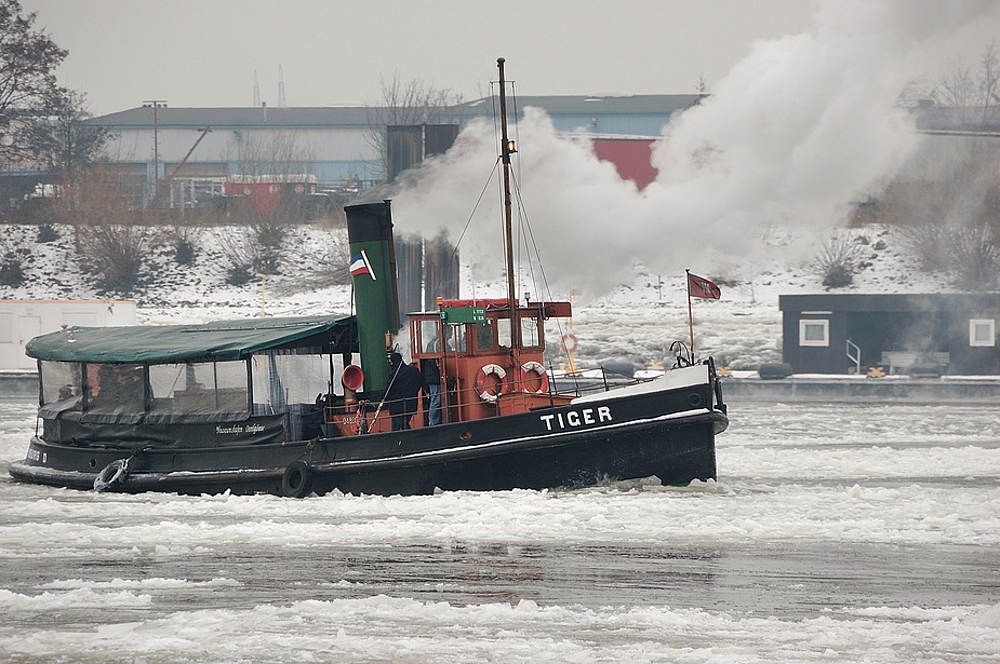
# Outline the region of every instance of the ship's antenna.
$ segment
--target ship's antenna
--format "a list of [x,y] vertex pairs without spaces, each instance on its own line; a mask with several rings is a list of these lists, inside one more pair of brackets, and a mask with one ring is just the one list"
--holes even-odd
[[505,59],[501,57],[497,60],[499,72],[499,94],[501,117],[501,160],[503,165],[504,211],[506,250],[506,262],[508,289],[508,300],[511,340],[511,349],[516,364],[516,354],[520,347],[520,338],[516,312],[516,289],[513,262],[512,219],[512,205],[510,183],[510,156],[515,150],[514,142],[508,138],[504,67]]
[[254,76],[253,99],[253,105],[255,108],[261,106],[260,91],[258,80],[257,70],[254,70]]

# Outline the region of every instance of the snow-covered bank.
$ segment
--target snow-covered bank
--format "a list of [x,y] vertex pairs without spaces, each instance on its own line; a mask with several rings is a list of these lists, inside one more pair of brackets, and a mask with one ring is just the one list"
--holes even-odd
[[[145,324],[191,323],[230,318],[350,311],[350,286],[340,283],[346,231],[337,227],[295,226],[288,242],[279,273],[236,286],[225,283],[229,263],[221,238],[235,235],[239,229],[228,227],[203,228],[191,234],[197,248],[192,264],[178,265],[166,232],[150,245],[145,283],[128,296],[137,300],[139,321]],[[764,363],[781,361],[781,316],[778,306],[778,295],[825,292],[820,278],[811,267],[818,236],[808,232],[770,231],[738,261],[720,260],[710,255],[690,257],[689,269],[720,282],[722,300],[694,300],[695,345],[699,353],[715,355],[720,365],[751,370]],[[689,339],[684,273],[656,275],[636,264],[631,282],[607,292],[575,293],[572,329],[580,344],[576,360],[586,366],[609,362],[629,362],[641,368],[672,363],[671,341]],[[88,299],[106,297],[80,269],[71,227],[57,227],[61,237],[53,243],[35,244],[35,226],[7,226],[8,244],[26,250],[24,285],[16,287],[0,286],[0,297],[7,299]],[[951,290],[944,275],[920,273],[914,258],[905,251],[902,240],[886,227],[868,227],[851,231],[866,247],[865,266],[845,292],[870,293],[940,292]],[[469,265],[468,258],[481,253],[474,246],[466,253],[462,271],[462,296],[504,297],[506,293],[498,278],[482,280],[483,267]],[[550,285],[526,282],[523,289],[547,299],[568,299],[575,282],[572,274],[549,275]],[[551,321],[555,339],[569,331],[569,320]],[[396,219],[398,232],[406,234],[406,219]],[[556,365],[566,356],[551,355]]]

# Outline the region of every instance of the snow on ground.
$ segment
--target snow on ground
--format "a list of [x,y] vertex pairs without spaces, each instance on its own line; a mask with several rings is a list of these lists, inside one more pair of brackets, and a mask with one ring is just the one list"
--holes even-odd
[[[149,254],[147,283],[128,298],[138,300],[138,319],[142,324],[172,324],[267,315],[292,315],[350,311],[350,286],[343,284],[347,231],[326,225],[294,226],[279,273],[238,287],[225,284],[229,260],[223,247],[242,232],[234,227],[208,227],[191,232],[198,250],[192,265],[180,266],[175,261],[169,230],[158,231]],[[687,267],[693,272],[718,281],[723,293],[721,301],[693,299],[696,350],[736,369],[754,369],[763,363],[781,361],[781,314],[778,308],[778,295],[826,292],[812,266],[818,237],[803,230],[778,232],[771,229],[741,257],[694,256]],[[608,362],[632,362],[637,368],[672,364],[671,341],[690,339],[683,269],[659,276],[636,264],[632,281],[605,293],[583,293],[575,297],[572,331],[579,340],[577,364],[588,367]],[[110,296],[96,291],[78,265],[72,227],[57,227],[61,238],[49,244],[36,244],[34,226],[6,226],[6,246],[27,249],[25,284],[16,288],[0,286],[0,299],[89,299]],[[869,293],[940,292],[950,289],[945,275],[921,273],[901,238],[889,228],[874,226],[842,232],[863,238],[865,266],[852,285],[836,292]],[[506,290],[499,280],[480,280],[481,266],[462,267],[463,297],[505,297]],[[523,289],[546,299],[568,299],[573,275],[548,275],[563,286],[526,285]],[[549,322],[551,339],[570,332],[570,321],[554,320]],[[556,365],[567,360],[551,342],[549,360]]]

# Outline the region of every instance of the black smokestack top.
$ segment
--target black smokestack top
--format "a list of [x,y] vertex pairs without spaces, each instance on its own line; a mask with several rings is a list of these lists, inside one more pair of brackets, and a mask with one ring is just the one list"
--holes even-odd
[[391,201],[387,200],[377,203],[370,203],[346,206],[344,210],[347,217],[349,243],[375,241],[387,241],[392,240]]

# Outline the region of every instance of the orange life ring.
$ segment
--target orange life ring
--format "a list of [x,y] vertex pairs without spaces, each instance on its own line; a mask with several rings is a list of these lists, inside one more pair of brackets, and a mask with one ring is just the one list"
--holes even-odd
[[578,339],[571,333],[562,336],[561,343],[561,347],[563,351],[569,354],[574,353],[578,346]]
[[[480,369],[476,377],[476,390],[481,400],[487,403],[495,403],[501,394],[508,394],[511,388],[506,380],[506,371],[498,365],[494,364],[487,364]],[[495,388],[498,381],[501,385],[499,391]],[[488,378],[493,375],[492,379]]]
[[[537,362],[530,361],[522,364],[520,369],[521,377],[521,384],[523,392],[543,394],[548,392],[549,380],[547,373],[543,365]],[[526,387],[529,373],[535,372],[539,376],[540,382],[540,387],[533,391]]]

